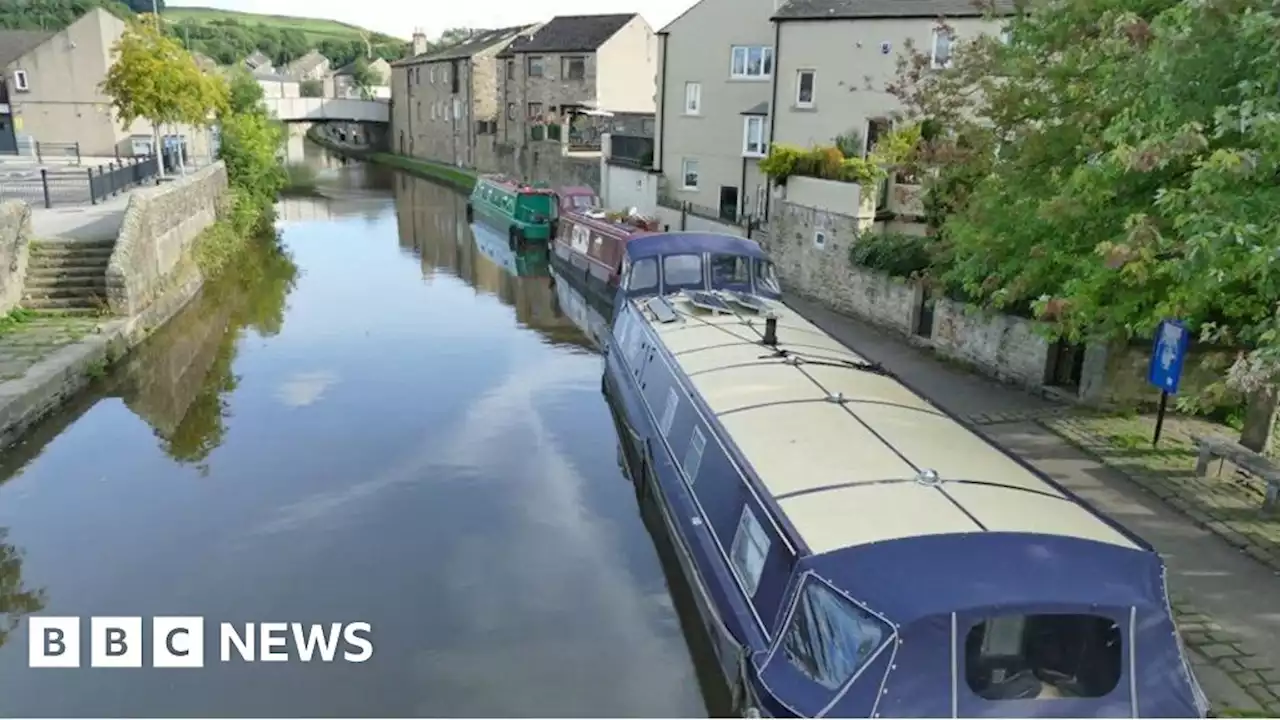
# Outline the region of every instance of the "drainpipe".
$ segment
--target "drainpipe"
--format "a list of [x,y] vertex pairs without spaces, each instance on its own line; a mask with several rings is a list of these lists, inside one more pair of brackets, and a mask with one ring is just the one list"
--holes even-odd
[[738,204],[737,211],[738,219],[740,222],[744,214],[747,193],[746,188],[748,159],[743,157],[741,163],[740,195],[738,199]]
[[667,71],[667,46],[668,34],[663,32],[659,34],[661,44],[659,57],[662,63],[662,69],[659,82],[659,95],[661,111],[661,117],[659,118],[657,143],[658,151],[656,159],[657,163],[656,171],[661,173],[664,166],[663,158],[666,151],[664,138],[665,138],[667,107],[666,99]]
[[[769,123],[768,144],[769,150],[773,147],[778,109],[778,86],[780,70],[780,33],[782,21],[774,19],[775,29],[774,56],[772,79],[772,94],[769,109]],[[769,219],[772,201],[772,193],[768,191],[768,182],[766,178],[766,197],[764,217],[765,222]]]

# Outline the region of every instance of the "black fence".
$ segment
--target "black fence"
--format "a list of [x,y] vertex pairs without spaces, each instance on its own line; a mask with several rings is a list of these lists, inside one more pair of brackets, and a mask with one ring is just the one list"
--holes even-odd
[[609,157],[609,161],[616,164],[643,169],[648,169],[653,165],[654,139],[650,137],[631,135],[611,135]]
[[[125,190],[152,180],[158,175],[154,157],[146,156],[126,159],[94,167],[53,167],[31,168],[6,171],[0,166],[0,200],[21,200],[33,206],[48,208],[74,205],[95,204],[103,202]],[[176,156],[166,163],[167,169],[176,168]]]
[[731,226],[741,229],[748,239],[762,232],[767,234],[768,230],[767,222],[748,213],[738,213],[736,207],[725,207],[720,210],[674,199],[668,196],[660,195],[657,203],[663,207],[680,212],[679,226],[670,230],[689,231],[688,220],[690,216]]

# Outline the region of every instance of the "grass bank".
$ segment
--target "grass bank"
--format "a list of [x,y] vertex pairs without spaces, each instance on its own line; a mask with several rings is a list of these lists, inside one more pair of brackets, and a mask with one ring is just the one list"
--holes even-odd
[[435,162],[384,152],[366,152],[353,149],[334,142],[320,133],[314,127],[306,133],[309,139],[321,146],[346,156],[402,170],[416,176],[435,181],[469,194],[474,188],[478,174],[473,171]]

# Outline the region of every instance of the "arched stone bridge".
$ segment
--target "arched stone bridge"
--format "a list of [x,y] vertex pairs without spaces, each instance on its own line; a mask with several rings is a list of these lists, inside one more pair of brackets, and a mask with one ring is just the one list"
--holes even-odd
[[265,98],[264,102],[275,117],[284,122],[323,122],[327,121],[373,123],[388,123],[390,116],[390,100],[368,100],[341,98]]

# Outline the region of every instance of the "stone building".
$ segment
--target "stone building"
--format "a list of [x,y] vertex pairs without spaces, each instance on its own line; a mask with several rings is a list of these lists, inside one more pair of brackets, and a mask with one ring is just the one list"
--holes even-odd
[[498,54],[520,35],[536,30],[536,24],[478,32],[466,41],[447,48],[423,52],[392,64],[392,147],[397,153],[461,166],[493,169],[493,141],[498,121]]
[[498,119],[498,141],[518,148],[529,142],[531,126],[544,123],[564,123],[573,116],[596,112],[653,113],[655,106],[655,80],[657,64],[656,35],[641,15],[633,14],[558,16],[535,31],[522,34],[497,56],[502,60],[499,89],[502,110]]

